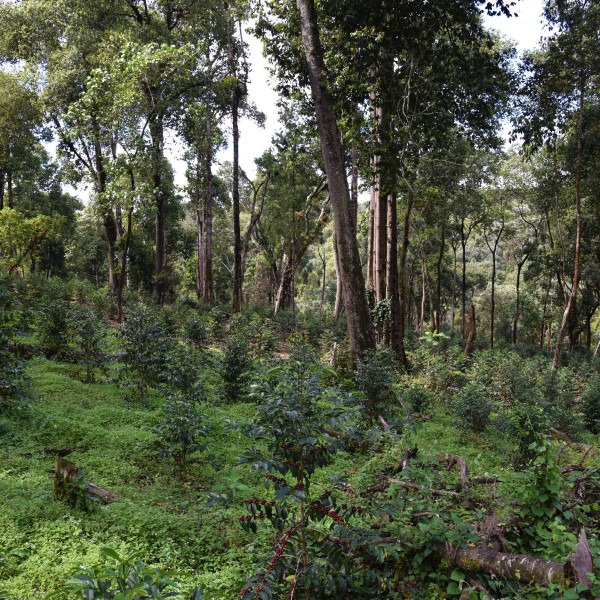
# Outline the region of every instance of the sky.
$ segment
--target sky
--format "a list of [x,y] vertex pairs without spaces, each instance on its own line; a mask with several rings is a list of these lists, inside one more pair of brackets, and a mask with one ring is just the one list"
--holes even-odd
[[[250,178],[256,174],[255,160],[269,147],[272,138],[278,127],[277,97],[269,71],[269,63],[263,54],[261,42],[247,32],[245,40],[249,45],[249,61],[251,68],[249,87],[249,96],[266,117],[264,128],[245,118],[240,119],[240,165]],[[519,0],[513,10],[519,16],[508,18],[504,16],[494,17],[485,17],[484,21],[489,28],[499,31],[503,36],[511,39],[515,42],[520,53],[525,50],[535,48],[544,32],[542,21],[543,0]],[[182,159],[183,146],[176,136],[167,134],[165,153],[173,165],[175,173],[175,183],[182,187],[186,184],[185,165]],[[231,144],[217,153],[216,159],[219,163],[232,160],[232,149]],[[89,189],[72,190],[85,202],[89,194]],[[508,125],[504,131],[508,135]]]

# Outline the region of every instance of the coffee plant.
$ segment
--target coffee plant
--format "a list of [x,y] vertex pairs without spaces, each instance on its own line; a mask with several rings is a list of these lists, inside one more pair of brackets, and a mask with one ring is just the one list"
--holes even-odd
[[392,353],[387,349],[380,349],[373,352],[369,352],[357,363],[356,372],[356,386],[365,396],[364,406],[366,415],[374,420],[380,413],[384,405],[392,400],[394,396],[391,386],[394,375],[394,358]]
[[41,339],[42,344],[45,348],[48,356],[57,356],[66,350],[69,338],[69,328],[71,320],[71,306],[67,301],[60,297],[51,298],[47,297],[44,302],[40,305],[37,317],[37,326]]
[[278,542],[268,563],[249,579],[241,594],[242,600],[273,598],[367,597],[367,590],[381,589],[381,582],[369,563],[382,559],[389,548],[370,531],[362,526],[369,511],[363,506],[340,503],[334,492],[313,490],[312,477],[317,470],[331,464],[336,453],[345,447],[354,432],[347,424],[356,417],[356,410],[351,409],[342,393],[327,393],[323,387],[321,369],[314,361],[314,352],[305,344],[297,343],[287,364],[276,367],[260,391],[262,402],[254,422],[248,432],[251,438],[262,441],[267,450],[253,448],[242,457],[241,462],[252,464],[255,470],[265,471],[266,485],[274,488],[273,499],[249,498],[246,503],[248,514],[240,517],[240,524],[246,531],[255,532],[261,523],[267,523],[276,530]]
[[[180,586],[174,578],[178,573],[148,566],[142,561],[140,552],[122,557],[114,550],[110,548],[102,548],[99,553],[104,559],[105,563],[101,566],[93,568],[82,567],[81,571],[77,573],[64,585],[46,596],[46,598],[62,598],[66,599],[79,598],[87,600],[140,600],[145,597],[160,600],[168,598],[183,598]],[[189,600],[201,600],[205,596],[197,587]]]
[[433,400],[431,392],[422,386],[414,386],[403,392],[402,396],[405,403],[416,413],[422,413],[433,405]]
[[100,366],[102,362],[101,352],[103,343],[105,336],[105,324],[103,319],[95,312],[85,307],[78,307],[73,309],[70,315],[71,327],[73,334],[72,340],[80,354],[79,359],[86,365],[86,372],[85,383],[92,383],[94,380],[94,369]]
[[146,399],[148,392],[148,387],[159,383],[161,375],[165,370],[167,356],[172,344],[166,328],[155,312],[143,305],[138,305],[130,311],[119,333],[121,345],[121,357],[123,368],[120,374],[121,381],[132,390],[131,396],[142,401]]
[[12,292],[7,285],[0,288],[0,412],[12,412],[22,410],[27,407],[27,394],[29,386],[29,380],[26,375],[27,366],[25,362],[16,358],[9,348],[13,337],[12,318],[14,311],[14,300]]
[[475,383],[469,383],[465,387],[459,394],[454,404],[454,410],[457,424],[463,429],[470,430],[476,433],[480,433],[484,431],[490,423],[490,419],[493,408],[493,404],[479,385]]
[[179,391],[175,391],[168,394],[161,408],[159,424],[154,428],[155,438],[152,445],[157,455],[170,461],[176,474],[181,481],[186,481],[190,464],[195,461],[194,455],[206,448],[207,444],[202,441],[206,435],[205,423],[206,417],[199,411],[197,398],[190,394]]
[[600,433],[600,376],[594,376],[589,381],[584,392],[581,397],[581,401],[585,425],[589,431],[595,434]]
[[163,376],[165,399],[160,412],[159,422],[154,429],[156,437],[152,442],[152,446],[157,455],[169,461],[180,480],[186,480],[189,465],[196,460],[194,455],[204,450],[207,444],[203,441],[207,433],[205,426],[206,418],[200,411],[199,406],[207,400],[204,389],[198,378],[198,368],[193,355],[180,347],[174,349],[169,355],[165,372]]
[[250,380],[249,376],[253,365],[249,351],[247,342],[239,338],[233,337],[228,340],[224,350],[220,367],[220,372],[223,382],[223,395],[226,401],[232,403],[239,402],[246,398],[248,393]]

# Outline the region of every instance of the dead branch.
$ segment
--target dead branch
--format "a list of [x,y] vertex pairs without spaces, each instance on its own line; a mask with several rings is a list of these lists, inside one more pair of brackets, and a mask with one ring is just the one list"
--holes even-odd
[[565,433],[557,430],[551,427],[550,432],[555,439],[559,439],[564,442],[571,447],[578,449],[587,453],[586,454],[590,453],[595,456],[596,452],[594,450],[592,445],[589,445],[572,441],[569,436]]
[[389,483],[405,487],[412,490],[422,491],[426,491],[430,493],[435,496],[450,496],[455,497],[459,496],[459,493],[454,491],[448,490],[432,489],[412,483],[389,477],[386,479]]
[[582,528],[580,534],[574,553],[571,554],[569,561],[575,575],[576,582],[587,586],[591,586],[591,581],[588,575],[589,573],[593,573],[593,561],[590,549],[587,540],[585,529]]
[[461,482],[462,488],[466,490],[468,483],[468,469],[466,461],[462,457],[452,454],[444,455],[436,459],[440,462],[448,462],[448,471],[457,463],[460,467],[460,471],[459,475]]

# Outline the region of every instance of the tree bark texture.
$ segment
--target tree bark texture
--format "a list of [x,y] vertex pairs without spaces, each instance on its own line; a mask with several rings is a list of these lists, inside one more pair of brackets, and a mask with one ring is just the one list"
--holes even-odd
[[558,366],[562,345],[570,313],[575,302],[577,294],[580,274],[580,252],[582,229],[581,206],[581,185],[582,151],[583,121],[584,112],[585,86],[583,80],[580,85],[577,137],[575,194],[577,222],[576,230],[574,270],[571,293],[565,308],[561,325],[558,332],[552,367],[554,371]]
[[334,216],[334,226],[338,248],[340,272],[348,322],[348,329],[351,348],[354,354],[361,355],[367,350],[375,348],[375,336],[368,307],[356,236],[353,229],[352,217],[344,157],[332,100],[326,88],[326,70],[320,43],[317,18],[313,0],[297,0],[303,43],[317,120],[322,152],[328,181],[328,185]]

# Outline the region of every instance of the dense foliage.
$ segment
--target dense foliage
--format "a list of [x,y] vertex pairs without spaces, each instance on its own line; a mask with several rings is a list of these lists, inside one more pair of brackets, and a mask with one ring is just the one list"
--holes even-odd
[[[536,48],[523,52],[489,28],[490,18],[518,19],[512,0],[394,0],[155,1],[135,0],[0,0],[0,600],[52,598],[222,600],[512,598],[569,600],[600,596],[600,339],[600,223],[598,139],[600,107],[600,3],[589,0],[544,0],[546,35]],[[260,42],[270,67],[280,120],[268,148],[245,127],[271,121],[268,94],[254,93],[255,42]]]

